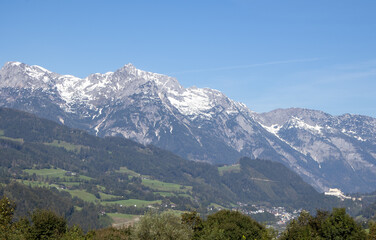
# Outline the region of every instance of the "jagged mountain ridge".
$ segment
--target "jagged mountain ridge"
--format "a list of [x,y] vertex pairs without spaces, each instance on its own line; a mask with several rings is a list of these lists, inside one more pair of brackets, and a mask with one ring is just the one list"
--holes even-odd
[[153,144],[171,151],[187,159],[217,163],[232,163],[242,156],[268,159],[284,163],[321,191],[331,187],[337,187],[349,192],[374,190],[376,186],[376,126],[374,118],[352,115],[345,115],[337,117],[318,111],[302,109],[275,110],[269,113],[258,114],[248,109],[245,105],[232,100],[217,90],[195,88],[185,88],[174,78],[159,74],[142,71],[129,64],[114,72],[92,74],[83,79],[68,75],[58,75],[38,66],[31,66],[17,62],[9,62],[0,70],[0,106],[15,108],[31,112],[43,117],[60,122],[69,126],[83,129],[100,136],[113,136],[120,135],[137,141],[144,144]]

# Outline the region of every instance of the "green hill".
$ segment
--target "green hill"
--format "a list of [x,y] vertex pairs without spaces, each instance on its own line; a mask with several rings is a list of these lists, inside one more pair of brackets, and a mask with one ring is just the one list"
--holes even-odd
[[99,138],[80,130],[69,128],[51,121],[38,118],[33,115],[15,110],[1,108],[0,113],[0,180],[4,184],[14,181],[36,187],[52,187],[68,193],[73,197],[101,206],[105,211],[132,214],[141,214],[148,208],[153,207],[186,210],[196,209],[205,213],[207,205],[214,204],[226,207],[236,206],[238,202],[247,203],[258,203],[312,210],[319,208],[330,208],[338,203],[337,199],[329,198],[317,192],[297,175],[281,164],[268,161],[241,158],[238,165],[217,167],[206,163],[185,160],[169,152],[153,146],[145,146],[124,138],[114,137]]

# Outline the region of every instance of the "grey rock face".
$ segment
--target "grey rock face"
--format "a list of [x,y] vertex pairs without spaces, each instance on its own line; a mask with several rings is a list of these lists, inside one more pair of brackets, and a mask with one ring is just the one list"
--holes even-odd
[[176,79],[163,75],[139,70],[129,63],[117,71],[103,74],[96,73],[82,79],[73,76],[56,74],[38,66],[31,66],[16,62],[8,62],[0,71],[0,106],[15,108],[34,113],[42,117],[57,121],[72,127],[81,128],[100,136],[113,136],[118,135],[133,139],[144,144],[153,144],[171,151],[188,159],[216,163],[233,163],[243,156],[268,159],[284,163],[321,191],[333,186],[349,192],[376,190],[376,119],[364,116],[350,115],[334,116],[318,111],[303,109],[279,109],[268,113],[258,114],[250,110],[243,104],[233,101],[220,92],[212,89],[183,88]]

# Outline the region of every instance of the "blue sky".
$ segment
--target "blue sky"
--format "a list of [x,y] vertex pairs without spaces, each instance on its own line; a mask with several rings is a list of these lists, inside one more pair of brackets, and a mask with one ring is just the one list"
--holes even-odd
[[0,64],[10,61],[20,61],[32,65],[39,65],[58,73],[85,77],[91,73],[113,71],[130,62],[140,69],[175,76],[184,87],[196,86],[218,89],[231,98],[244,103],[253,111],[266,112],[277,108],[300,107],[320,110],[336,115],[347,113],[361,114],[376,117],[376,1],[319,0],[309,1],[228,0],[172,1],[142,1],[29,0],[1,0],[0,5]]

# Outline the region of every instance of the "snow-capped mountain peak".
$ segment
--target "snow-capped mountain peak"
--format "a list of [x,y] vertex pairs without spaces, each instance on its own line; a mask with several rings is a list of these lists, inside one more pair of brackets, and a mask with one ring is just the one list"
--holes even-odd
[[144,84],[148,82],[156,84],[160,89],[166,88],[171,90],[178,91],[182,89],[183,88],[180,84],[175,78],[171,77],[161,74],[150,72],[145,71],[137,69],[133,64],[130,63],[125,65],[114,73],[114,80],[125,79],[131,83],[142,84]]
[[38,88],[45,89],[49,88],[55,83],[51,83],[51,79],[56,77],[59,75],[53,73],[42,67],[36,65],[30,66],[23,63],[17,62],[8,62],[0,69],[0,76],[2,80],[0,83],[0,87],[8,87],[23,88],[40,89]]

